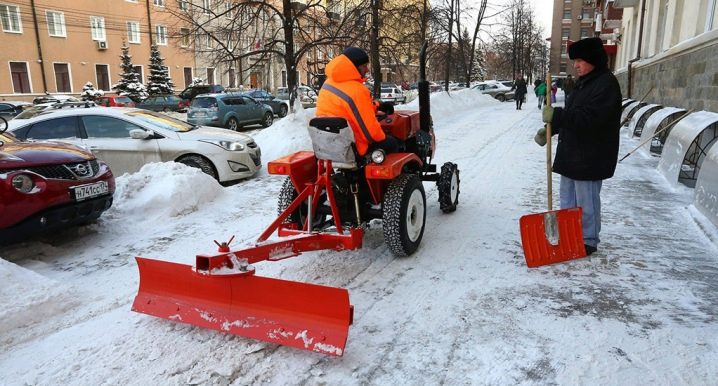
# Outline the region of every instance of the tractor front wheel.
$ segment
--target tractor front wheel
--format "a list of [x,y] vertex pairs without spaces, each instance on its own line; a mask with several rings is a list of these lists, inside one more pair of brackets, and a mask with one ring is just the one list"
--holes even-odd
[[391,250],[397,256],[408,256],[415,252],[421,241],[424,232],[426,215],[426,201],[424,189],[420,178],[413,174],[402,174],[390,183],[383,201],[383,231],[385,239]]
[[441,172],[437,184],[440,208],[445,213],[454,212],[457,207],[460,190],[459,188],[460,182],[458,166],[455,163],[447,162],[441,166]]

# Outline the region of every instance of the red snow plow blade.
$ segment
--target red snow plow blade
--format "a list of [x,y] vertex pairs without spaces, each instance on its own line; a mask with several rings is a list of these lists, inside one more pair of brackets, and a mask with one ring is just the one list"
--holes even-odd
[[203,264],[210,269],[204,272],[187,265],[136,257],[140,275],[140,286],[132,307],[133,311],[171,320],[251,338],[331,355],[342,356],[347,339],[348,329],[352,322],[353,309],[349,302],[348,290],[344,289],[256,276],[251,266],[244,272],[234,272],[226,267],[215,270],[230,259],[229,254],[214,256],[197,256],[198,268]]

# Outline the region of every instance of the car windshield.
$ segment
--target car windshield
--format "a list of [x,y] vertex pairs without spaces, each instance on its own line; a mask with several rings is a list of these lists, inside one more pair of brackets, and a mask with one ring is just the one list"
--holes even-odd
[[133,101],[128,97],[124,96],[122,97],[115,97],[115,102],[118,103],[133,103]]
[[381,93],[391,93],[395,92],[394,89],[390,88],[382,88],[381,91]]
[[194,108],[208,108],[217,107],[217,102],[215,98],[205,97],[198,97],[193,100],[191,106]]
[[139,111],[132,111],[124,113],[129,116],[142,121],[146,123],[176,132],[185,132],[190,131],[196,128],[195,126],[183,121],[171,117],[167,115],[145,110]]

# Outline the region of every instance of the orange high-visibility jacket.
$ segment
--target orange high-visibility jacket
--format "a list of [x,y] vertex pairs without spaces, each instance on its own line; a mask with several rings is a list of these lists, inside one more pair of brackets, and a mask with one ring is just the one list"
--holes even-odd
[[327,79],[319,92],[316,109],[316,117],[341,117],[346,119],[353,131],[358,153],[363,156],[371,143],[385,140],[385,135],[376,117],[377,106],[373,102],[370,92],[363,84],[363,79],[355,65],[351,62],[349,58],[342,54],[329,62],[326,67],[325,72]]

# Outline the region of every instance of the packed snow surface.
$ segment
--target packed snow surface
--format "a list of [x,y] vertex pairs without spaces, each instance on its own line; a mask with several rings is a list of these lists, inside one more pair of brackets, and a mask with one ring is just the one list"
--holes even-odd
[[[460,205],[454,214],[440,212],[435,184],[426,181],[427,225],[420,248],[411,257],[395,258],[384,243],[380,220],[373,222],[359,251],[319,251],[280,261],[255,264],[258,275],[346,288],[356,311],[342,358],[262,342],[132,312],[130,308],[139,285],[135,255],[192,265],[196,254],[216,251],[213,240],[224,241],[235,235],[234,248],[251,243],[276,216],[277,198],[284,177],[268,175],[265,169],[252,178],[225,188],[198,171],[176,163],[149,164],[136,174],[118,176],[114,206],[96,222],[0,249],[0,372],[3,385],[436,385],[526,384],[597,385],[714,385],[718,371],[718,256],[716,228],[692,206],[692,190],[684,186],[672,187],[656,169],[658,159],[639,151],[619,165],[615,177],[603,182],[603,228],[598,252],[588,258],[532,269],[525,266],[517,221],[522,215],[546,211],[545,150],[532,141],[541,119],[532,94],[521,111],[511,102],[501,103],[472,90],[432,94],[431,104],[437,147],[435,163],[456,162],[460,169]],[[295,151],[312,149],[306,129],[314,110],[299,110],[266,129],[249,131],[262,149],[264,163]],[[626,130],[622,133],[621,156],[639,144]],[[399,108],[418,110],[416,102]]]

